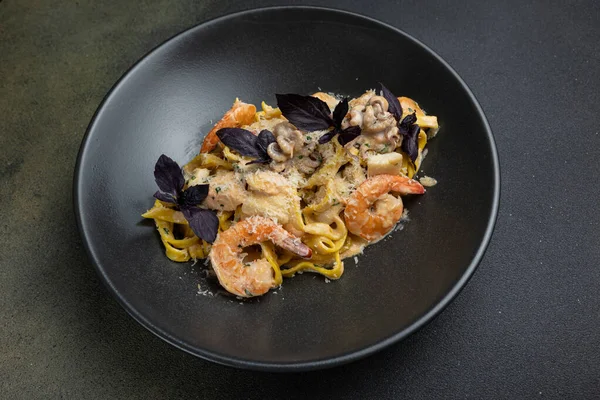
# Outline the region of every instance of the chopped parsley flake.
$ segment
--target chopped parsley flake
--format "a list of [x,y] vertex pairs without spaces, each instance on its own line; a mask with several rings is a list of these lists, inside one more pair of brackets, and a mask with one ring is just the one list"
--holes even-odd
[[302,159],[303,157],[303,155],[299,155],[298,158],[298,159]]
[[171,233],[170,232],[168,228],[163,228],[164,232],[167,234]]
[[215,186],[215,192],[218,193],[221,191],[221,187],[217,186],[216,188]]

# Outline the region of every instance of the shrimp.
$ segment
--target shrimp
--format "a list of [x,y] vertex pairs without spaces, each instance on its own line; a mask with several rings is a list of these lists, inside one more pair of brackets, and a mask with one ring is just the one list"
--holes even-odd
[[402,176],[382,174],[371,177],[365,180],[350,197],[344,212],[346,224],[349,231],[369,241],[379,239],[389,232],[402,216],[403,212],[403,204],[401,198],[393,196],[389,192],[397,192],[402,195],[411,194],[422,194],[426,191],[419,182]]
[[221,120],[217,122],[210,132],[208,133],[203,142],[200,153],[207,153],[213,150],[219,141],[217,134],[218,131],[223,128],[237,128],[246,125],[251,124],[254,120],[256,112],[256,108],[253,104],[248,104],[236,99],[231,109],[227,111]]
[[312,257],[312,250],[280,225],[265,217],[254,216],[241,221],[219,234],[212,246],[209,257],[221,285],[232,294],[242,297],[249,297],[262,295],[275,286],[272,267],[267,259],[259,259],[244,263],[244,248],[267,241],[271,241],[276,245],[306,259]]

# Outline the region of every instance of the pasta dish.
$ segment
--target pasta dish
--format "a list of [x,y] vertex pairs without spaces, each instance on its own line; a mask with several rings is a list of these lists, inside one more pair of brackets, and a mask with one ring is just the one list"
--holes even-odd
[[260,296],[282,284],[282,279],[303,272],[313,272],[331,279],[339,279],[344,271],[344,259],[361,253],[366,246],[384,238],[406,214],[401,196],[423,194],[435,181],[431,178],[416,180],[415,176],[426,154],[425,144],[439,131],[437,117],[428,115],[409,97],[397,97],[381,84],[381,91],[369,90],[357,98],[349,99],[321,92],[308,96],[293,94],[277,94],[277,108],[262,103],[261,110],[237,99],[231,108],[206,136],[199,154],[181,168],[175,161],[164,155],[157,160],[154,173],[158,188],[153,207],[142,216],[153,219],[169,259],[178,262],[208,258],[220,283],[228,292],[241,297]]

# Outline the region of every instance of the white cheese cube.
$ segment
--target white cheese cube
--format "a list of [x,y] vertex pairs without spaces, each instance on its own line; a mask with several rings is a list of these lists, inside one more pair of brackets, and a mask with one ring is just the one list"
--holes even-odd
[[402,163],[402,155],[395,152],[384,154],[379,154],[370,156],[367,160],[367,168],[368,176],[372,176],[384,174],[397,175],[401,175]]

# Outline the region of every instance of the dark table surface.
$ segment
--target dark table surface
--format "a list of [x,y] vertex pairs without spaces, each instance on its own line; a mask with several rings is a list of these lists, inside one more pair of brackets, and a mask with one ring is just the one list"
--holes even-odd
[[212,364],[177,350],[146,331],[125,313],[102,286],[85,254],[74,221],[71,190],[73,170],[79,145],[89,120],[105,93],[127,68],[149,50],[176,33],[208,19],[234,11],[278,3],[271,1],[155,1],[127,2],[3,0],[0,4],[0,195],[4,204],[0,210],[0,398],[212,398],[216,399],[303,398],[598,398],[600,394],[600,217],[598,212],[600,143],[598,116],[600,109],[600,3],[593,1],[548,2],[544,1],[444,2],[426,0],[402,2],[382,1],[363,6],[359,1],[329,1],[329,5],[366,14],[401,28],[433,48],[457,70],[478,97],[496,137],[502,168],[501,206],[494,236],[478,271],[456,301],[432,323],[403,342],[359,362],[325,371],[296,374],[274,374],[243,371]]

